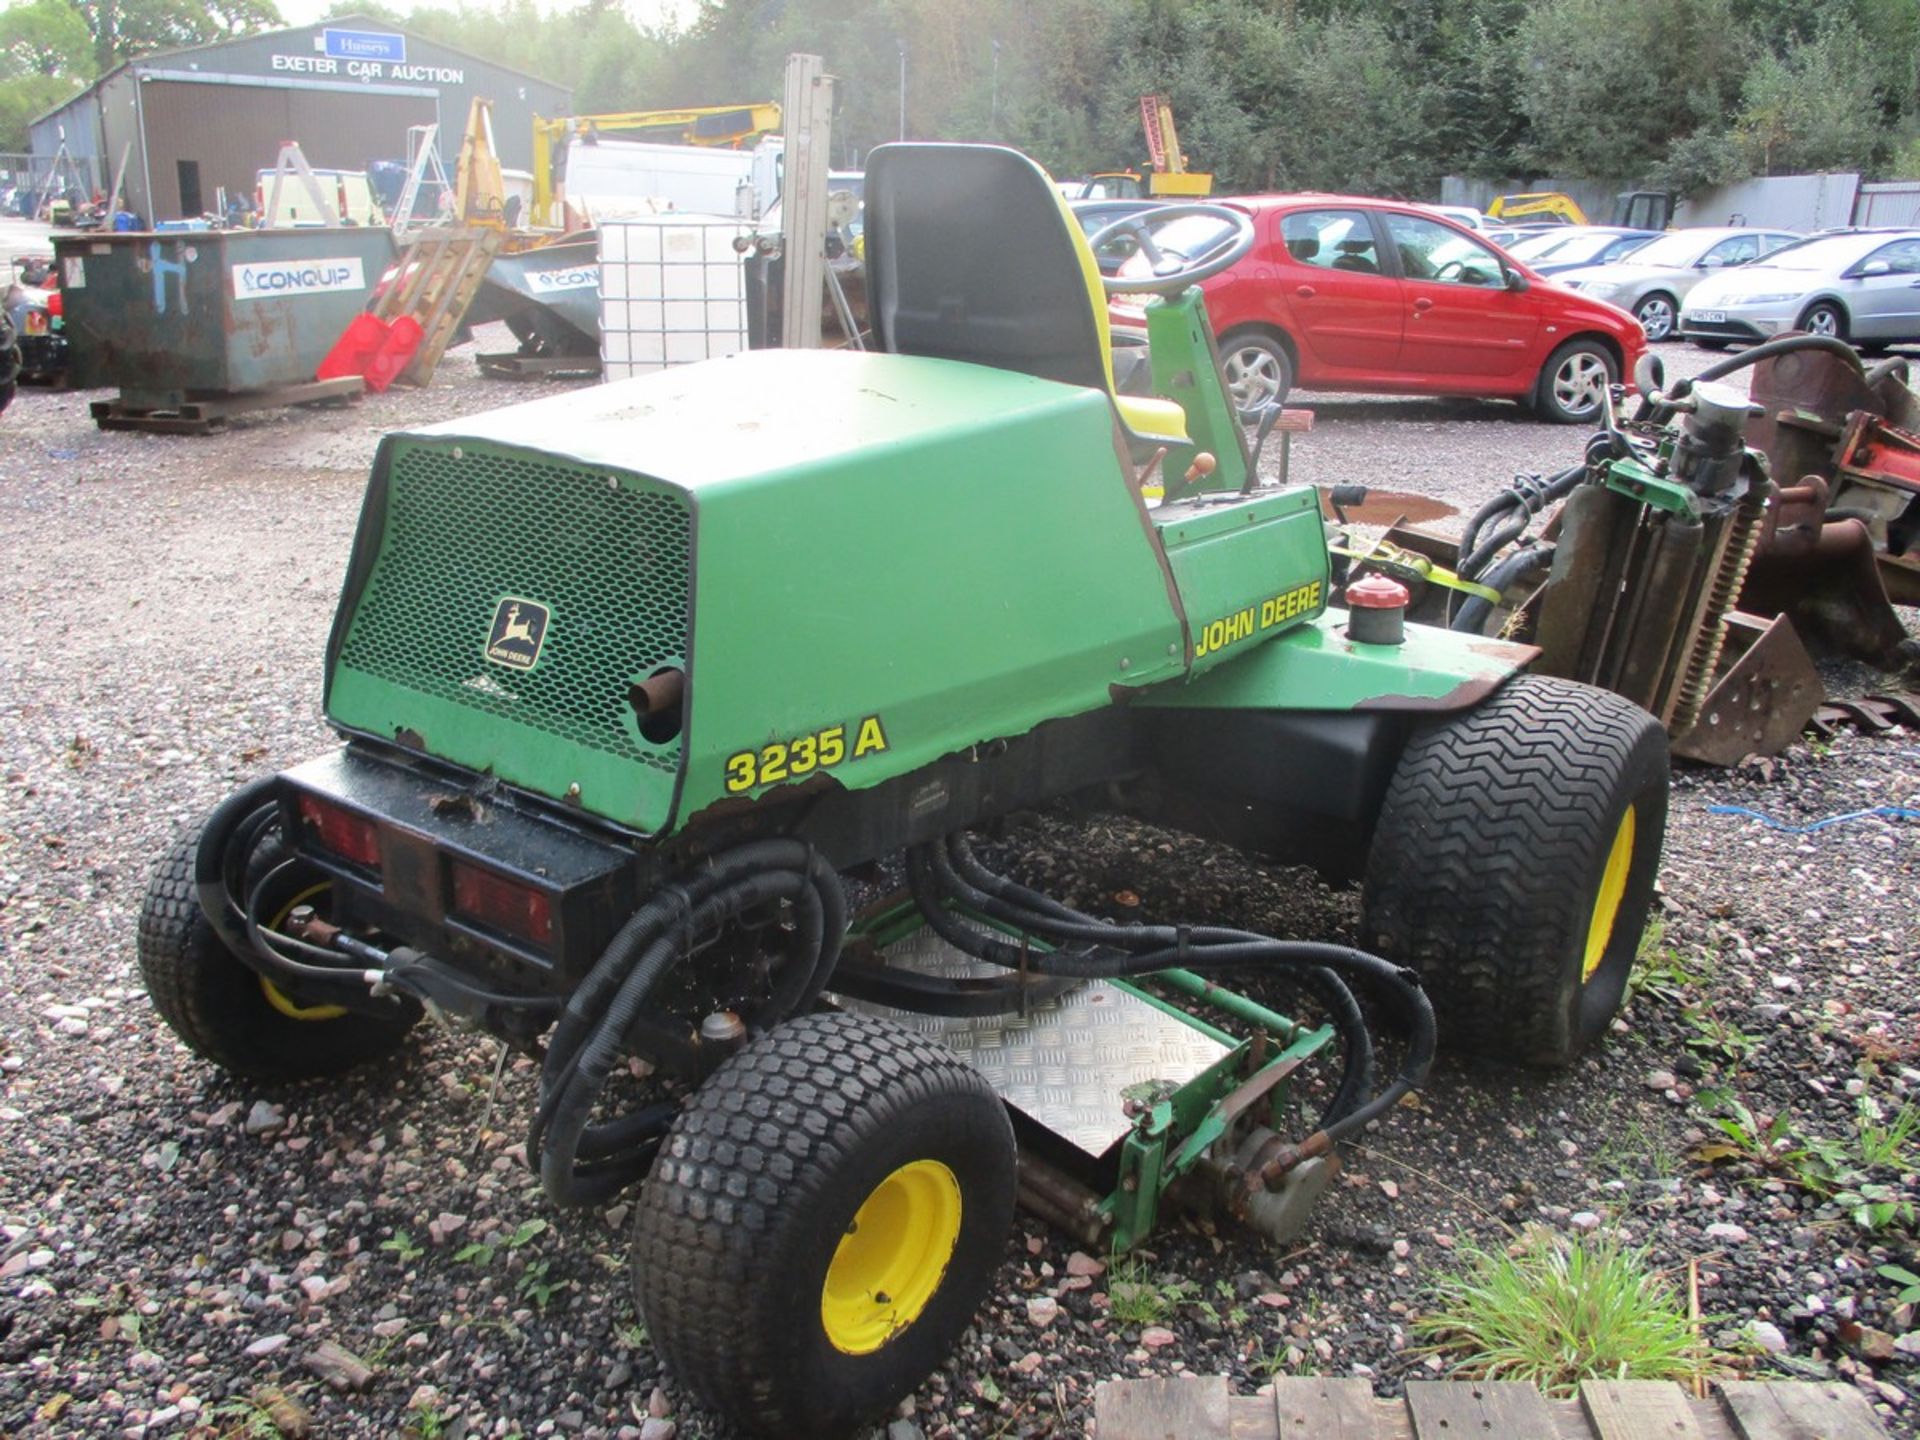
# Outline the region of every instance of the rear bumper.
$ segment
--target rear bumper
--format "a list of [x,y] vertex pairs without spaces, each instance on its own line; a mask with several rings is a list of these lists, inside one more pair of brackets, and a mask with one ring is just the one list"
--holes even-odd
[[1682,338],[1752,343],[1766,340],[1794,328],[1795,318],[1770,308],[1715,307],[1710,313],[1722,318],[1706,319],[1698,311],[1682,310],[1677,320],[1677,331]]
[[[456,776],[348,746],[285,772],[279,777],[282,832],[302,855],[334,879],[333,922],[357,933],[378,931],[469,973],[517,990],[563,993],[578,982],[637,904],[642,858],[613,834],[520,808],[502,788],[464,783]],[[508,933],[460,909],[455,878],[462,866],[544,898],[551,931],[540,941]],[[300,806],[308,796],[371,826],[378,839],[377,864],[359,864],[328,849]]]

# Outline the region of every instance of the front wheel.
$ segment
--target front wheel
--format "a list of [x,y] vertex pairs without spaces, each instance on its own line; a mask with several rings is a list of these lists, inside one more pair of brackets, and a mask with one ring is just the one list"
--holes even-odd
[[1284,345],[1270,335],[1256,331],[1232,332],[1222,339],[1219,346],[1227,389],[1237,411],[1243,419],[1251,418],[1270,405],[1284,402],[1293,384],[1293,362]]
[[1844,341],[1847,337],[1847,319],[1843,310],[1835,303],[1822,301],[1811,306],[1800,318],[1799,328],[1809,334]]
[[784,1023],[727,1061],[694,1094],[663,1144],[637,1205],[631,1261],[636,1301],[665,1365],[705,1404],[751,1432],[776,1437],[843,1437],[896,1403],[942,1363],[982,1303],[1003,1253],[1015,1195],[1016,1150],[1010,1120],[986,1081],[938,1043],[877,1019],[822,1012]]
[[1668,747],[1664,731],[1648,713],[1615,694],[1561,679],[1522,675],[1480,706],[1417,731],[1399,761],[1379,817],[1363,889],[1364,934],[1378,952],[1419,969],[1435,1009],[1442,1043],[1495,1058],[1547,1066],[1563,1066],[1604,1034],[1621,1004],[1652,899],[1668,806]]
[[1560,347],[1548,358],[1537,383],[1536,408],[1543,418],[1561,424],[1590,424],[1601,418],[1606,389],[1618,380],[1617,367],[1611,352],[1596,340],[1575,340]]
[[1663,293],[1654,293],[1644,298],[1635,309],[1634,314],[1641,325],[1649,342],[1665,341],[1673,334],[1676,318],[1675,304],[1671,297]]

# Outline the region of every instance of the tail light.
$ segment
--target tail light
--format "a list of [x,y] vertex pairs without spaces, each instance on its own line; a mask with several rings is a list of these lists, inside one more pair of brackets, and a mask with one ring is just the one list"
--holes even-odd
[[521,884],[488,870],[456,861],[452,866],[453,909],[462,919],[545,948],[552,939],[551,899],[546,892]]
[[308,794],[298,796],[297,809],[302,826],[310,839],[329,854],[368,870],[379,870],[381,862],[379,832],[372,822]]

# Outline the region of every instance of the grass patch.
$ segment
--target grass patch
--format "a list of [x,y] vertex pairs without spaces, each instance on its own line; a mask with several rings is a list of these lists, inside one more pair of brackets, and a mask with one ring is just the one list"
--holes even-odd
[[1651,917],[1643,931],[1628,985],[1629,1001],[1645,997],[1677,1005],[1684,1004],[1689,994],[1710,976],[1712,967],[1707,958],[1689,956],[1667,941],[1664,921]]
[[1676,1287],[1649,1268],[1644,1250],[1626,1249],[1611,1237],[1577,1239],[1536,1231],[1524,1237],[1513,1253],[1464,1250],[1462,1272],[1435,1284],[1433,1309],[1414,1323],[1415,1332],[1429,1339],[1428,1351],[1452,1357],[1455,1373],[1465,1378],[1525,1381],[1554,1396],[1571,1396],[1582,1379],[1690,1380],[1713,1369],[1716,1355],[1696,1332]]
[[1920,1110],[1909,1101],[1889,1120],[1880,1105],[1869,1096],[1859,1098],[1853,1135],[1840,1139],[1805,1136],[1784,1112],[1770,1117],[1759,1116],[1729,1092],[1708,1090],[1698,1097],[1718,1135],[1694,1150],[1696,1157],[1710,1163],[1737,1161],[1774,1174],[1836,1205],[1858,1228],[1870,1232],[1895,1229],[1912,1232],[1920,1228],[1920,1209],[1904,1177],[1920,1160],[1913,1138],[1920,1129]]
[[1660,1134],[1629,1113],[1617,1122],[1602,1142],[1596,1159],[1616,1178],[1625,1181],[1672,1178],[1679,1170],[1679,1156],[1674,1149]]
[[1146,1326],[1159,1324],[1173,1316],[1180,1305],[1195,1297],[1199,1287],[1190,1280],[1152,1276],[1141,1261],[1125,1256],[1114,1256],[1109,1263],[1107,1288],[1112,1319],[1125,1326]]

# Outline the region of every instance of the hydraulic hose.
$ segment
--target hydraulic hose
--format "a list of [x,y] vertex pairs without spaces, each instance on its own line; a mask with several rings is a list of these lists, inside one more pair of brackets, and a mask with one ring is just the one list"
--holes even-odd
[[[1306,1144],[1324,1148],[1378,1118],[1425,1079],[1435,1052],[1434,1014],[1415,973],[1347,946],[1281,940],[1233,929],[1208,926],[1115,926],[1070,909],[978,864],[960,834],[909,851],[909,883],[922,912],[938,934],[967,953],[1004,967],[1091,979],[1120,979],[1144,976],[1175,966],[1197,970],[1287,967],[1310,975],[1322,971],[1345,991],[1344,977],[1353,975],[1371,983],[1405,1024],[1411,1038],[1407,1056],[1397,1079],[1366,1103],[1330,1106],[1321,1131]],[[1360,1077],[1355,1065],[1371,1066],[1371,1047],[1349,991],[1346,1005],[1334,1004],[1331,1017],[1348,1045],[1348,1071],[1340,1090],[1346,1093]],[[953,908],[1010,926],[1030,943],[1015,945],[967,925]],[[1041,950],[1030,945],[1035,938],[1060,948]]]
[[233,898],[240,888],[230,885],[229,857],[238,851],[242,868],[251,849],[231,844],[243,827],[250,828],[256,838],[275,810],[270,798],[276,786],[276,776],[262,776],[241,787],[216,806],[203,824],[194,857],[193,878],[196,896],[208,921],[225,945],[239,955],[253,952],[242,911]]
[[1674,388],[1674,398],[1687,394],[1695,384],[1716,380],[1773,356],[1809,349],[1821,349],[1845,358],[1857,373],[1865,373],[1858,354],[1849,344],[1834,337],[1800,334],[1780,337],[1749,348],[1712,364],[1693,377],[1679,381]]
[[[936,846],[909,853],[909,882],[918,904],[938,934],[970,954],[992,939],[969,929],[941,902],[940,885],[945,874],[962,883],[947,887],[964,895],[964,885],[971,885],[1012,907],[1006,914],[1012,924],[1022,905],[1077,931],[1104,940],[1115,933],[1114,928],[987,868],[974,857],[963,836],[950,836],[943,860]],[[1342,1038],[1343,1066],[1341,1080],[1323,1116],[1323,1124],[1348,1114],[1372,1088],[1374,1058],[1371,1037],[1355,997],[1337,973],[1326,967],[1309,967],[1300,971],[1300,979],[1327,1007],[1329,1018]],[[1216,932],[1266,944],[1268,938],[1247,932],[1221,930]],[[1057,974],[1075,974],[1074,962],[1061,961]],[[1118,933],[1128,937],[1147,933],[1136,926]],[[978,957],[1005,964],[1005,953]],[[1031,964],[1032,951],[1023,948],[1022,959]]]
[[[1481,573],[1496,554],[1522,536],[1535,516],[1573,491],[1588,472],[1585,461],[1543,481],[1533,476],[1517,476],[1513,485],[1488,501],[1468,519],[1459,548],[1461,558],[1455,570],[1464,578],[1481,581]],[[1489,534],[1485,529],[1490,525],[1496,526]]]
[[596,1124],[590,1118],[620,1056],[626,1053],[650,993],[664,976],[735,918],[771,903],[788,902],[795,916],[786,959],[768,998],[752,1017],[760,1030],[811,1004],[833,971],[846,925],[846,901],[835,871],[816,851],[798,840],[752,842],[714,857],[703,869],[654,895],[621,929],[565,1005],[548,1045],[542,1073],[541,1096],[529,1133],[528,1154],[537,1155],[543,1186],[558,1204],[588,1204],[608,1197],[643,1176],[679,1107],[659,1102]]
[[[1477,579],[1477,583],[1501,592],[1545,557],[1550,560],[1553,551],[1552,547],[1531,546],[1515,550],[1491,564]],[[1493,603],[1482,596],[1470,594],[1450,623],[1449,628],[1456,632],[1478,634],[1493,609]]]

